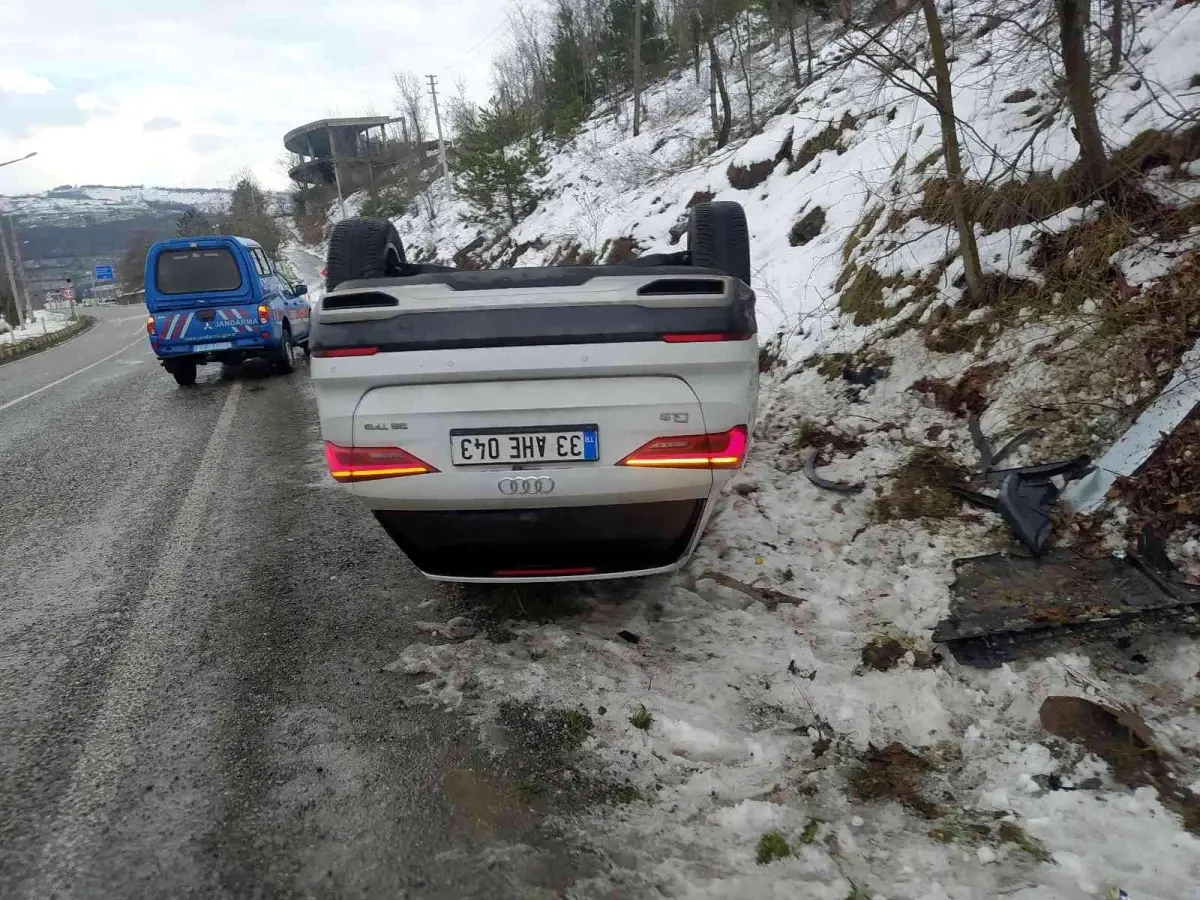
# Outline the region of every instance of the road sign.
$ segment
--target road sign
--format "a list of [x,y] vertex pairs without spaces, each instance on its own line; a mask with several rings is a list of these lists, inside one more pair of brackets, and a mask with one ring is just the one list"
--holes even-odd
[[111,282],[115,280],[114,269],[112,265],[96,265],[94,268],[94,278],[96,282]]
[[73,287],[64,287],[61,293],[64,300],[71,301],[75,300],[75,291]]

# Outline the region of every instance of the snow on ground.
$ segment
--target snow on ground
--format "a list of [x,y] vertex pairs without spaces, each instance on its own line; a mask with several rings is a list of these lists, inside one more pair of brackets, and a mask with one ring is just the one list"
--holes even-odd
[[[599,774],[615,782],[630,782],[639,800],[569,824],[611,853],[613,872],[579,889],[578,896],[781,897],[847,898],[853,885],[875,898],[1101,898],[1117,887],[1137,898],[1200,898],[1200,843],[1147,787],[1134,792],[1115,783],[1096,757],[1062,755],[1038,724],[1040,702],[1049,695],[1093,696],[1136,706],[1167,746],[1194,766],[1200,755],[1200,645],[1162,637],[1144,676],[1127,677],[1076,652],[986,671],[929,662],[931,629],[948,614],[952,559],[993,551],[1007,544],[997,520],[873,523],[874,490],[934,425],[945,428],[942,444],[969,459],[970,445],[965,429],[906,389],[920,376],[961,372],[965,358],[934,360],[920,346],[899,341],[891,375],[852,398],[848,387],[833,387],[814,369],[766,382],[759,441],[683,578],[584,592],[582,606],[547,624],[507,621],[513,639],[495,644],[484,634],[459,643],[420,642],[404,649],[394,668],[425,679],[429,699],[474,715],[485,736],[502,700],[587,710],[595,726],[585,745]],[[926,795],[948,811],[928,819],[894,802],[853,800],[848,782],[863,753],[896,742],[945,760]],[[788,431],[799,418],[837,424],[865,442],[862,452],[823,468],[826,478],[867,481],[868,491],[849,496],[816,489],[800,474]],[[890,672],[863,665],[862,650],[873,637],[894,637],[912,649]],[[791,594],[801,602],[768,606],[704,576],[714,573]],[[780,831],[796,854],[762,867],[755,860],[757,842],[767,831]],[[1045,847],[1052,863],[998,834],[1006,822]],[[1095,790],[1047,790],[1049,774],[1077,782],[1098,776]],[[644,731],[630,721],[643,708],[650,714]],[[637,645],[618,637],[620,630],[639,636]]]
[[[1010,546],[999,519],[965,511],[948,519],[879,521],[877,499],[916,446],[936,446],[966,465],[976,461],[964,423],[909,389],[919,377],[957,377],[976,361],[971,355],[932,353],[913,331],[875,342],[894,359],[886,377],[862,390],[796,363],[815,351],[853,351],[879,330],[853,326],[838,314],[835,284],[846,262],[869,263],[883,276],[927,273],[956,242],[949,229],[914,218],[879,242],[888,211],[918,207],[922,182],[940,172],[938,125],[930,109],[861,60],[848,62],[799,93],[789,87],[789,60],[766,47],[756,58],[758,133],[711,153],[706,88],[682,72],[646,92],[649,125],[637,139],[610,115],[598,116],[549,161],[545,200],[506,236],[519,265],[544,265],[568,242],[593,253],[620,237],[635,238],[642,252],[677,249],[669,236],[697,192],[743,203],[750,223],[761,335],[785,334],[785,365],[764,379],[756,444],[745,469],[727,491],[697,554],[681,577],[625,585],[563,589],[543,617],[521,615],[455,643],[436,636],[399,650],[393,672],[420,677],[428,699],[473,716],[486,742],[496,740],[500,703],[524,701],[542,709],[584,709],[592,722],[580,767],[584,775],[627,786],[620,804],[561,823],[605,854],[612,871],[577,890],[581,897],[920,898],[1051,900],[1115,897],[1120,888],[1133,900],[1200,899],[1200,842],[1147,786],[1134,790],[1117,783],[1106,762],[1050,738],[1039,723],[1040,702],[1051,695],[1081,696],[1136,708],[1196,788],[1200,782],[1200,644],[1160,634],[1149,646],[1145,671],[1131,675],[1089,651],[1064,652],[987,671],[932,659],[931,630],[949,612],[952,560]],[[1078,156],[1068,118],[1051,91],[1054,68],[1039,45],[1018,40],[1044,24],[1045,5],[971,0],[943,11],[955,34],[956,107],[969,128],[964,156],[973,178],[995,177],[997,162],[1016,163],[1016,176],[1061,172]],[[1141,2],[1130,70],[1107,83],[1100,114],[1113,146],[1168,122],[1196,69],[1200,6]],[[1021,320],[988,357],[1010,363],[981,422],[988,435],[1013,431],[1030,392],[1059,391],[1063,404],[1084,403],[1083,394],[1049,384],[1048,348],[1069,346],[1053,323]],[[448,261],[482,234],[438,183],[415,211],[396,221],[411,256]],[[1088,220],[1092,211],[1073,207],[1045,221],[978,236],[986,270],[1037,281],[1028,256],[1031,238]],[[866,756],[895,742],[922,755],[921,799],[865,798],[855,774]],[[801,475],[797,435],[804,423],[838,430],[863,446],[823,462],[824,477],[866,484],[853,496],[817,489]],[[1135,245],[1112,259],[1133,286],[1152,284],[1200,241],[1195,231],[1170,247]],[[726,170],[772,160],[791,134],[793,160],[809,139],[821,138],[796,172],[782,160],[751,190],[732,188]],[[865,664],[862,651],[876,638],[893,638],[908,650],[895,667],[880,672]],[[818,68],[833,65],[862,35],[821,32]],[[817,237],[792,247],[791,225],[819,205],[825,219]],[[755,862],[759,840],[778,831],[793,854],[764,866]],[[726,580],[770,587],[796,599],[770,608]],[[951,264],[938,280],[937,303],[951,303],[961,265]],[[480,626],[497,615],[487,594],[466,612]],[[924,53],[913,35],[896,34],[897,47]],[[1055,790],[1048,776],[1086,788]],[[744,119],[744,85],[731,89]],[[842,253],[861,224],[860,245]]]
[[67,327],[71,321],[69,316],[55,311],[35,310],[33,319],[22,326],[11,328],[0,316],[0,341],[18,343],[28,339],[56,332]]
[[[766,336],[787,328],[791,353],[801,355],[824,345],[837,327],[835,282],[843,269],[842,247],[869,207],[919,205],[921,183],[944,171],[939,160],[925,161],[941,147],[936,115],[926,103],[881,76],[875,64],[861,59],[844,63],[800,93],[793,88],[786,51],[776,54],[769,46],[759,53],[754,71],[757,110],[785,109],[764,121],[758,133],[711,155],[707,84],[697,85],[687,71],[649,87],[644,101],[649,125],[634,138],[626,120],[603,114],[588,122],[578,137],[548,157],[549,172],[541,185],[548,197],[508,235],[514,245],[534,244],[516,260],[516,265],[544,265],[569,240],[594,253],[621,236],[635,238],[643,252],[678,249],[668,235],[697,191],[744,204],[750,227],[761,333]],[[971,178],[997,178],[1010,164],[1019,178],[1033,172],[1059,174],[1079,155],[1068,113],[1055,98],[1053,66],[1045,46],[1023,36],[1047,25],[1045,5],[975,0],[942,10],[960,34],[954,67],[956,113],[964,122],[964,161]],[[1099,104],[1100,117],[1113,146],[1121,146],[1145,129],[1166,127],[1174,114],[1195,104],[1188,87],[1195,68],[1194,47],[1200,39],[1200,10],[1193,4],[1174,9],[1171,3],[1143,2],[1138,5],[1139,36],[1132,49],[1128,73],[1112,79]],[[432,219],[424,202],[396,223],[407,245],[446,262],[480,235],[460,201],[445,201],[440,180],[429,192],[436,214]],[[924,271],[958,243],[949,229],[916,220],[908,224],[912,232],[874,261],[882,274]],[[726,169],[773,159],[790,132],[794,156],[804,143],[831,128],[836,140],[794,173],[784,160],[753,190],[731,187]],[[865,32],[820,33],[818,71],[865,42]],[[789,230],[796,220],[819,205],[826,217],[820,235],[799,248],[790,245]],[[1068,212],[1061,219],[987,236],[988,248],[1019,247],[1030,232],[1065,226]],[[893,48],[924,55],[919,28],[909,24],[893,34]],[[745,121],[745,87],[731,86],[737,121]],[[944,290],[962,269],[952,266],[941,281]],[[1011,100],[1020,91],[1035,92],[1028,101]],[[977,33],[989,22],[997,26],[980,37]]]

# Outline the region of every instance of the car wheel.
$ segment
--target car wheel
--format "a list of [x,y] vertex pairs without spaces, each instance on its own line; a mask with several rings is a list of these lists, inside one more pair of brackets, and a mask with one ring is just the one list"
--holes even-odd
[[336,224],[330,237],[326,269],[326,290],[332,290],[345,281],[400,276],[406,262],[403,244],[393,224],[388,219],[359,217],[341,221]]
[[177,362],[173,364],[169,370],[179,386],[188,387],[195,385],[197,378],[197,365],[193,362]]
[[749,232],[744,210],[740,204],[732,201],[712,201],[697,203],[691,210],[688,226],[689,245],[692,266],[715,269],[738,278],[749,286],[751,276]]
[[293,371],[295,346],[293,342],[291,332],[289,326],[285,324],[282,330],[281,344],[276,361],[276,370],[282,374],[288,374]]

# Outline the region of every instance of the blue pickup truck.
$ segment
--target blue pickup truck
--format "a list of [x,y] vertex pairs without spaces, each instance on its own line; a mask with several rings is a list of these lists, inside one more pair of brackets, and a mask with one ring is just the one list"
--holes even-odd
[[151,347],[163,366],[182,387],[196,382],[198,366],[211,362],[234,363],[253,358],[267,358],[280,373],[291,372],[296,347],[307,350],[310,318],[306,284],[290,284],[257,241],[235,236],[207,236],[171,239],[153,243],[147,254],[145,273],[145,300],[149,315],[147,329]]

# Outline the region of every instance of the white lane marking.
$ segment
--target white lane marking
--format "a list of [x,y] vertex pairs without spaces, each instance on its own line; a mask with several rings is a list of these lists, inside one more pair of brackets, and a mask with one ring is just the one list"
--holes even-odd
[[99,858],[104,850],[98,845],[112,822],[119,783],[135,763],[143,711],[158,689],[157,677],[165,659],[178,648],[171,645],[171,625],[182,607],[191,608],[191,585],[185,581],[185,568],[190,561],[211,499],[224,480],[224,457],[242,389],[241,382],[233,382],[191,483],[161,544],[157,562],[117,658],[110,669],[101,703],[60,803],[31,886],[31,896],[69,898],[79,865]]
[[1,412],[42,393],[118,356],[138,343],[147,339],[144,334],[119,350],[101,359],[87,365],[71,373],[15,399],[0,405]]

